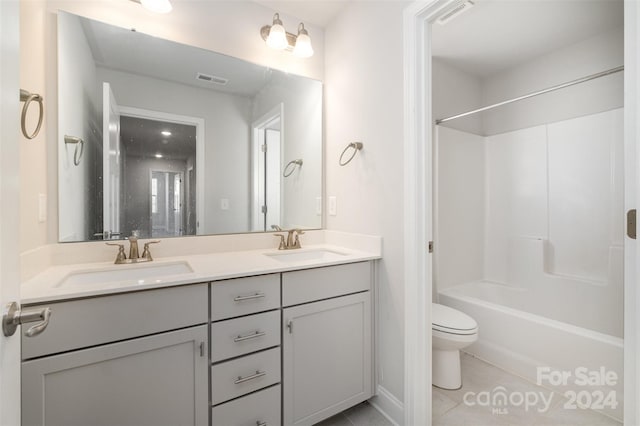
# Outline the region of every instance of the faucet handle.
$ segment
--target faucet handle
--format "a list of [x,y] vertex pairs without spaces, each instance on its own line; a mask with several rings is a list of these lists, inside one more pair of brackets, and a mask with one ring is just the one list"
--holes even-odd
[[143,259],[147,259],[148,261],[152,261],[153,259],[150,252],[149,247],[150,244],[156,244],[162,242],[159,240],[155,240],[153,241],[149,241],[145,243],[144,243],[142,256],[141,256]]
[[124,246],[123,244],[106,242],[106,245],[114,246],[118,246],[118,252],[114,263],[117,264],[122,263],[126,260],[126,256]]
[[285,236],[282,234],[272,234],[276,237],[280,237],[280,241],[278,249],[281,250],[282,250],[286,249]]
[[295,240],[293,246],[293,248],[301,248],[300,240],[299,239],[299,235],[301,235],[305,233],[305,232],[299,229],[294,229],[295,236]]

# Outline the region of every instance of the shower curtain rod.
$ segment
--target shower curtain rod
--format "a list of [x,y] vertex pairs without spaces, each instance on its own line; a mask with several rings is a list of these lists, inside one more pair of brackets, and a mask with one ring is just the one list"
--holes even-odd
[[470,111],[442,119],[437,119],[435,122],[436,125],[452,120],[488,110],[515,102],[547,93],[564,88],[578,84],[615,73],[625,70],[623,65],[615,68],[594,74],[558,85],[545,89],[508,100]]

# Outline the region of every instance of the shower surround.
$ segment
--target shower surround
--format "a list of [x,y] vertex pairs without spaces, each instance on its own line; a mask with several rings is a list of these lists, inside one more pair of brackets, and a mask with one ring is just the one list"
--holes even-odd
[[572,372],[581,367],[594,372],[602,367],[618,376],[614,386],[586,387],[570,382],[555,389],[562,391],[614,392],[619,403],[602,411],[618,419],[622,418],[623,314],[623,109],[617,109],[487,137],[479,136],[439,126],[437,130],[436,227],[435,280],[439,301],[471,315],[479,324],[479,340],[467,351],[499,366],[535,381],[539,367]]

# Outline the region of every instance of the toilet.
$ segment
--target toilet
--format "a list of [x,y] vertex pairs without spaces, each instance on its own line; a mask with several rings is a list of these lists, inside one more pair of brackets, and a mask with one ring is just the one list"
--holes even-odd
[[477,340],[478,326],[475,320],[469,316],[453,308],[432,302],[432,384],[440,388],[451,390],[458,389],[462,387],[460,357],[460,349],[465,348]]

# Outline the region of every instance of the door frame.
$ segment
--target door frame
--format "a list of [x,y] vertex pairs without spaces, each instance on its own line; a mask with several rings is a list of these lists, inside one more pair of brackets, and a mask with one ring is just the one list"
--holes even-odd
[[[260,210],[260,173],[257,172],[256,168],[260,161],[261,154],[259,132],[269,123],[279,117],[280,122],[280,165],[282,165],[282,151],[284,136],[284,103],[279,103],[257,119],[252,122],[251,129],[251,202],[250,226],[253,231],[255,226],[264,216]],[[282,204],[282,184],[280,190],[280,201]],[[264,230],[269,232],[269,229]]]
[[[19,135],[19,93],[20,1],[0,1],[0,54],[3,58],[0,62],[0,201],[3,206],[13,206],[13,208],[0,209],[0,306],[4,307],[8,303],[12,301],[20,302],[20,188],[20,143],[42,143],[42,135],[32,142]],[[12,336],[7,338],[0,334],[0,425],[20,425],[20,362],[21,354],[20,345],[21,339],[20,329]],[[27,87],[32,90],[37,88]]]
[[125,116],[181,124],[196,126],[196,235],[205,235],[206,224],[205,207],[205,151],[205,121],[203,118],[187,116],[133,107],[120,105],[120,110],[121,116]]
[[[426,247],[433,237],[433,125],[432,109],[430,26],[438,15],[461,4],[465,0],[439,0],[423,1],[417,0],[405,8],[403,17],[404,25],[403,51],[405,74],[404,89],[404,223],[405,331],[405,379],[404,424],[431,424],[431,332],[431,308],[433,284],[432,279],[432,258]],[[625,1],[624,20],[625,78],[625,210],[634,208],[640,198],[640,177],[636,172],[640,167],[640,155],[636,154],[640,141],[640,58],[637,51],[640,46],[640,4],[634,1]],[[624,424],[638,424],[640,420],[640,407],[636,403],[640,395],[640,360],[636,359],[640,348],[640,289],[636,288],[640,270],[640,252],[636,247],[636,241],[625,238],[624,360],[625,398]]]
[[[183,228],[183,232],[186,225],[186,217],[184,209],[185,201],[185,172],[180,170],[172,170],[160,168],[153,168],[153,167],[149,169],[149,203],[150,231],[150,238],[165,238],[163,237],[153,237],[153,224],[152,201],[152,192],[151,190],[152,186],[153,172],[171,174],[176,174],[180,176],[181,182],[180,186],[181,190],[180,196],[181,208],[181,228]],[[179,236],[186,236],[184,234]]]

